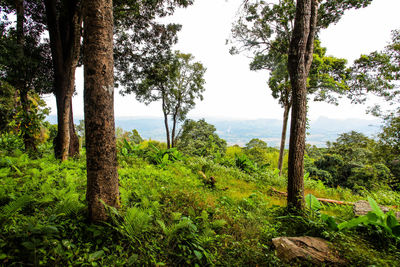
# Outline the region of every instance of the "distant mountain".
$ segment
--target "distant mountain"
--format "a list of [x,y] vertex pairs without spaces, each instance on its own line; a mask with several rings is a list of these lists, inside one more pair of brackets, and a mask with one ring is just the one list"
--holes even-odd
[[[271,146],[278,147],[280,141],[282,121],[275,119],[259,119],[255,120],[231,119],[205,118],[207,122],[216,126],[218,135],[230,144],[244,145],[253,138],[259,138],[265,141]],[[310,123],[310,129],[308,129],[307,142],[308,143],[321,147],[325,146],[327,141],[335,141],[339,134],[351,131],[355,131],[360,132],[368,136],[372,136],[378,133],[380,125],[380,120],[344,119],[333,119],[322,117]],[[163,120],[162,118],[149,117],[145,118],[141,117],[116,117],[116,126],[128,131],[133,129],[137,129],[142,138],[165,141],[165,132]],[[51,115],[46,119],[51,123],[57,123],[56,115]],[[74,121],[77,125],[83,117],[75,117]]]

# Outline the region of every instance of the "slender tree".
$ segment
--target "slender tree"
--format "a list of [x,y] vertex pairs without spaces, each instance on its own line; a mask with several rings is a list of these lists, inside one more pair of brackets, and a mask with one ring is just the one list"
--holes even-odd
[[84,0],[84,55],[83,59],[84,65],[84,100],[85,128],[87,159],[87,198],[89,210],[89,216],[92,221],[101,221],[106,220],[107,216],[103,202],[108,205],[114,207],[119,207],[119,197],[115,133],[114,110],[113,104],[114,96],[113,44],[113,23],[112,0]]
[[314,40],[317,25],[318,7],[318,0],[297,0],[296,12],[288,59],[288,68],[290,76],[293,103],[291,121],[288,169],[288,181],[287,192],[288,190],[287,202],[289,207],[300,209],[304,209],[304,185],[303,176],[304,174],[303,165],[305,146],[306,118],[307,104],[307,80],[313,58]]
[[[176,130],[178,121],[184,121],[188,112],[194,108],[196,99],[202,100],[202,94],[205,90],[204,85],[205,81],[203,77],[206,70],[202,64],[198,62],[193,62],[194,58],[191,54],[184,54],[177,51],[174,53],[167,53],[163,56],[159,55],[158,59],[152,59],[153,63],[146,68],[137,73],[137,77],[135,81],[131,81],[135,86],[127,87],[121,91],[124,94],[135,93],[137,100],[148,104],[155,101],[161,101],[168,148],[176,146]],[[170,124],[169,119],[172,119],[172,129],[170,129]]]

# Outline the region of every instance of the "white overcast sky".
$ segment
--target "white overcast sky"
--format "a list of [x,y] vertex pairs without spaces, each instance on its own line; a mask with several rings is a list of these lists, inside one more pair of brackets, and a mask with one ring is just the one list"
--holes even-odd
[[[198,101],[195,109],[189,113],[189,117],[237,118],[242,119],[251,119],[268,118],[281,119],[283,111],[277,101],[273,99],[267,85],[268,72],[264,71],[253,72],[248,69],[249,59],[241,55],[231,56],[228,51],[229,47],[225,45],[225,40],[229,37],[232,23],[242,0],[195,0],[195,4],[185,9],[178,9],[170,21],[182,24],[183,28],[179,34],[179,42],[175,48],[185,53],[190,53],[207,68],[204,98],[202,102]],[[357,58],[360,54],[382,49],[390,40],[390,31],[396,29],[400,29],[400,0],[374,0],[369,7],[362,9],[349,11],[344,15],[339,23],[331,26],[320,34],[323,46],[328,48],[328,55],[345,58],[351,61]],[[353,118],[373,119],[373,117],[365,114],[366,105],[352,105],[346,100],[342,100],[338,106],[321,103],[309,102],[309,117],[313,120],[321,116],[340,119]],[[116,90],[115,95],[115,113],[116,117],[127,116],[139,116],[144,117],[151,116],[162,117],[161,104],[157,102],[147,106],[136,101],[134,95],[122,97]],[[78,69],[76,82],[77,94],[73,99],[74,116],[83,116],[83,70]],[[56,114],[56,109],[54,95],[44,97],[52,110],[51,114]]]

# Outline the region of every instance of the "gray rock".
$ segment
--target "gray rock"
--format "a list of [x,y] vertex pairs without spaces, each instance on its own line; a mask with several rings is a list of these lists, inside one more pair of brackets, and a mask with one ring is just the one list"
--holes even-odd
[[[369,202],[364,200],[360,200],[355,203],[353,209],[355,215],[357,216],[361,216],[365,215],[370,211],[372,211],[372,209],[370,206]],[[387,207],[380,205],[379,206],[384,213],[387,213],[390,209]],[[398,220],[400,220],[400,212],[395,212],[395,214]]]
[[280,237],[272,239],[272,241],[277,251],[277,256],[284,261],[289,262],[296,259],[303,260],[307,260],[319,265],[345,265],[345,262],[337,256],[337,253],[329,248],[329,243],[323,239],[314,237],[305,236],[303,237]]

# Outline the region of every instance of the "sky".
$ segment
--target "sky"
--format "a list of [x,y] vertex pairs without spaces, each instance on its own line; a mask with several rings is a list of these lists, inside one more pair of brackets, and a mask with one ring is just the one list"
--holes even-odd
[[[277,100],[273,99],[267,85],[268,71],[249,71],[249,65],[250,59],[243,55],[230,55],[226,41],[230,36],[231,27],[236,18],[237,12],[242,0],[195,0],[195,4],[185,9],[179,9],[167,20],[184,25],[178,35],[179,40],[174,49],[194,55],[196,61],[200,61],[207,69],[205,76],[206,83],[203,101],[197,101],[196,107],[188,113],[188,117],[195,118],[257,119],[265,118],[274,119],[282,119],[283,111]],[[339,22],[322,31],[320,35],[322,46],[327,47],[327,54],[334,56],[348,59],[349,63],[363,54],[367,54],[373,51],[382,50],[390,40],[392,30],[400,28],[399,12],[400,8],[400,0],[375,0],[367,8],[347,11]],[[336,119],[358,118],[363,119],[375,119],[365,113],[367,105],[353,105],[346,99],[342,99],[338,106],[310,101],[308,115],[312,121],[321,116]],[[162,117],[161,102],[156,102],[147,106],[136,101],[134,95],[122,97],[116,89],[114,103],[116,117]],[[83,117],[83,69],[79,68],[76,75],[76,86],[77,92],[73,99],[74,116]],[[46,101],[51,108],[51,114],[56,114],[56,107],[54,95],[45,96]],[[383,100],[371,97],[370,105]]]

